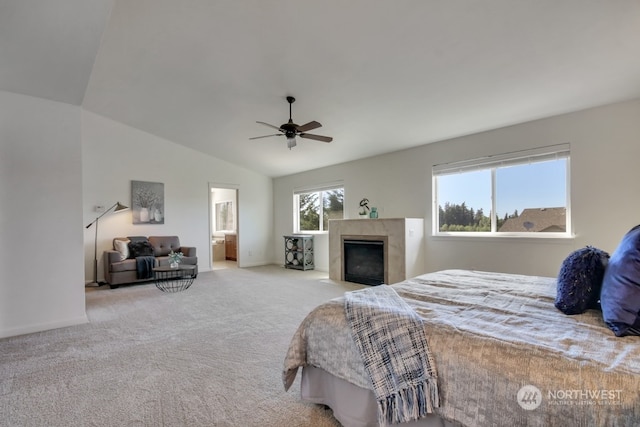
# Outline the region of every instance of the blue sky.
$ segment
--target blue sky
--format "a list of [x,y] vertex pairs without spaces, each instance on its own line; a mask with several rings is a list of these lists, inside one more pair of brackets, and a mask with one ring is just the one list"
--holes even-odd
[[[511,214],[517,209],[520,214],[524,208],[561,207],[566,206],[566,158],[552,161],[541,162],[501,168],[497,169],[497,210],[499,217],[504,217],[505,213]],[[467,207],[477,210],[481,207],[488,216],[491,206],[491,175],[490,170],[483,170],[456,175],[445,175],[438,178],[439,192],[438,204],[443,207],[446,201],[453,204],[466,203]]]

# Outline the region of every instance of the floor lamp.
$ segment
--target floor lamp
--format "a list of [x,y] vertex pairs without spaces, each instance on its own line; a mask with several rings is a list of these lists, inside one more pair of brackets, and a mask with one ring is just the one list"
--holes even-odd
[[94,255],[93,278],[93,284],[100,285],[97,279],[97,267],[98,263],[97,258],[97,245],[98,227],[99,219],[101,218],[110,211],[115,208],[114,212],[116,212],[128,209],[128,207],[116,202],[116,203],[103,212],[103,213],[85,227],[86,229],[90,228],[94,223],[95,225],[94,250]]

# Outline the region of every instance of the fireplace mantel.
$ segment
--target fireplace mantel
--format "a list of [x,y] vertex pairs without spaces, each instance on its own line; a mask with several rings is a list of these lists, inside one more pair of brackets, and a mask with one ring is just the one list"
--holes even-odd
[[369,236],[386,236],[387,265],[385,265],[385,276],[390,284],[396,283],[411,277],[424,273],[424,220],[420,218],[383,218],[379,219],[361,219],[329,220],[329,271],[330,279],[344,281],[344,266],[342,242],[343,236],[356,237],[365,239]]

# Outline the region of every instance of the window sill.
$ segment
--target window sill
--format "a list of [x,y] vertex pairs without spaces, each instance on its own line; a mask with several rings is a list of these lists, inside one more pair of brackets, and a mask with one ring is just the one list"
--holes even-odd
[[575,239],[575,234],[557,233],[544,233],[526,234],[504,233],[480,233],[444,233],[432,234],[429,238],[436,240],[478,240],[497,241],[501,240],[508,241],[512,241],[516,240],[530,242],[537,242],[566,241]]

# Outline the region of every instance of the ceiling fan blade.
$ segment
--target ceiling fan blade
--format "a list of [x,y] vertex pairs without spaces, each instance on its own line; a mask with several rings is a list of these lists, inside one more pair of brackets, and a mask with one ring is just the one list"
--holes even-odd
[[279,133],[281,134],[275,134],[261,136],[248,138],[251,140],[253,140],[263,138],[275,136],[282,136],[285,134]]
[[280,130],[281,130],[280,127],[269,124],[264,122],[258,121],[256,123],[262,124],[275,129]]
[[311,122],[305,124],[297,127],[297,131],[300,132],[306,132],[310,130],[316,129],[322,126],[319,122],[315,121],[311,121]]
[[321,135],[309,134],[302,133],[298,135],[302,138],[304,138],[316,140],[325,142],[330,143],[333,139],[332,137],[322,136]]

